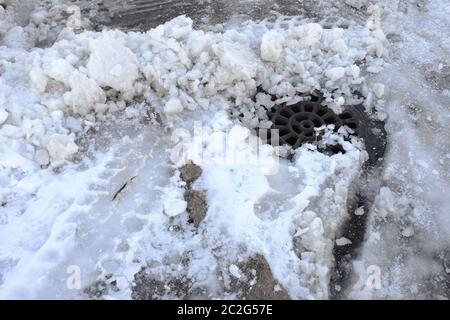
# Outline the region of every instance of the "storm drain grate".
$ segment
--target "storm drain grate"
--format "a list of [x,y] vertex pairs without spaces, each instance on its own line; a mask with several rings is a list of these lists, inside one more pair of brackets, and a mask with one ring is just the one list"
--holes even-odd
[[[319,141],[321,138],[316,129],[323,126],[333,125],[336,132],[341,126],[346,126],[352,130],[354,135],[358,136],[364,141],[369,157],[369,164],[373,165],[384,155],[386,144],[386,134],[383,122],[370,119],[364,110],[363,105],[349,106],[345,107],[344,111],[338,115],[329,108],[321,104],[321,99],[317,97],[313,96],[311,101],[303,101],[290,105],[284,104],[272,107],[268,112],[269,119],[273,122],[271,129],[279,129],[279,143],[292,146],[294,150],[305,143]],[[335,153],[344,151],[336,146],[331,151]],[[267,138],[270,142],[270,131]]]
[[346,111],[338,116],[329,108],[317,102],[307,101],[288,106],[289,105],[283,105],[275,109],[275,111],[269,115],[273,124],[272,129],[279,129],[280,143],[291,145],[294,149],[306,142],[311,142],[318,139],[316,129],[325,125],[334,125],[336,130],[345,125],[352,129],[357,135],[359,132],[360,124],[358,119],[351,112]]
[[[335,132],[344,125],[353,130],[354,134],[363,140],[369,158],[364,165],[361,175],[352,187],[352,196],[348,198],[347,209],[350,218],[342,228],[342,235],[351,241],[350,245],[340,246],[335,245],[333,250],[334,264],[331,274],[330,285],[330,298],[335,299],[343,298],[350,282],[353,267],[352,263],[356,258],[365,235],[368,214],[359,215],[355,214],[357,209],[362,208],[364,212],[368,213],[373,203],[375,193],[366,190],[381,167],[386,147],[387,135],[383,121],[376,120],[368,116],[363,105],[356,105],[346,106],[342,113],[338,115],[329,108],[321,104],[324,100],[319,93],[314,93],[309,97],[311,100],[290,105],[284,104],[276,105],[266,112],[272,123],[271,129],[279,129],[279,143],[289,145],[295,149],[308,142],[313,143],[321,140],[321,134],[316,129],[326,125],[334,125]],[[318,148],[319,152],[332,153],[346,153],[340,145],[326,146],[325,150]],[[267,141],[271,143],[270,129],[267,133]],[[272,95],[272,102],[277,98]]]

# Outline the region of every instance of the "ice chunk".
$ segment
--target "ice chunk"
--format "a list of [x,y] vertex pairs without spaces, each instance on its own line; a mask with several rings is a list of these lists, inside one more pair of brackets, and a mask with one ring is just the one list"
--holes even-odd
[[103,103],[107,100],[105,94],[101,88],[94,81],[78,71],[76,71],[69,77],[69,83],[72,89],[73,90],[64,94],[64,102],[73,109],[74,112],[84,116],[94,109],[95,103]]
[[114,38],[112,33],[106,33],[104,36],[92,43],[92,52],[87,65],[88,75],[97,82],[98,85],[103,86],[108,86],[122,92],[132,91],[134,81],[138,78],[139,72],[137,64],[137,59],[133,52],[124,45],[123,41]]
[[332,44],[332,50],[339,53],[345,53],[345,52],[348,48],[344,39],[335,39]]
[[40,149],[35,152],[34,160],[40,165],[45,165],[49,164],[50,160],[50,157],[48,153],[45,149]]
[[205,32],[198,30],[196,30],[189,34],[189,35],[186,40],[186,44],[189,51],[191,57],[198,56],[209,46],[211,45],[210,41],[212,41]]
[[356,209],[354,213],[355,215],[359,216],[364,215],[365,211],[364,213],[364,207],[360,207]]
[[360,68],[356,65],[352,65],[347,68],[347,74],[348,74],[354,77],[355,78],[359,77],[360,73]]
[[277,62],[280,58],[282,52],[283,46],[283,35],[278,32],[274,30],[271,30],[264,34],[262,38],[261,47],[261,55],[262,59],[268,61],[273,62]]
[[239,279],[243,276],[240,270],[235,264],[231,264],[229,267],[229,271],[231,275],[232,275],[236,278]]
[[49,77],[61,82],[67,84],[70,77],[74,70],[73,66],[67,61],[63,59],[58,59],[53,61],[53,60],[49,63],[44,65],[43,68],[44,71]]
[[321,39],[323,30],[320,24],[314,23],[307,23],[309,24],[302,25],[293,29],[292,33],[295,37],[299,38],[302,44],[306,46],[313,46],[317,44]]
[[352,241],[347,238],[343,237],[342,237],[338,239],[336,239],[336,245],[339,246],[343,246],[347,245],[352,244]]
[[404,228],[401,233],[404,237],[412,237],[414,235],[414,231],[413,227],[409,226],[409,227]]
[[342,78],[345,74],[345,68],[341,67],[333,67],[335,68],[330,68],[330,69],[326,71],[326,76],[333,81],[336,81]]
[[171,38],[180,39],[184,38],[190,34],[192,30],[193,20],[184,16],[180,16],[173,19],[164,25],[164,30],[166,35]]
[[182,213],[186,210],[187,206],[187,202],[185,200],[181,199],[165,198],[164,201],[164,211],[166,215],[173,217],[178,215]]
[[67,160],[71,158],[78,150],[78,146],[75,144],[73,135],[53,134],[47,139],[46,144],[47,149],[52,159],[57,160]]
[[372,86],[372,88],[376,97],[378,98],[382,98],[384,95],[384,90],[385,88],[383,84],[379,83],[374,83]]
[[38,68],[34,68],[30,71],[29,76],[32,84],[34,88],[40,92],[44,92],[46,88],[48,81],[48,79],[42,69]]
[[19,26],[16,26],[7,31],[3,36],[3,44],[10,48],[23,48],[27,47],[27,34],[23,28]]
[[[234,77],[236,79],[241,79],[243,80],[253,78],[256,76],[257,66],[257,61],[256,57],[249,47],[243,45],[239,43],[226,43],[228,42],[213,47],[217,55],[219,56],[221,64],[227,70],[229,74],[228,78]],[[226,82],[227,79],[220,79],[221,81]]]

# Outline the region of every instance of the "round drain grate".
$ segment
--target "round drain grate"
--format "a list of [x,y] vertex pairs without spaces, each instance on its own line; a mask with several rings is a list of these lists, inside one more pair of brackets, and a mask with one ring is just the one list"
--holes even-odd
[[280,144],[290,144],[293,148],[297,148],[306,142],[311,142],[317,140],[317,135],[315,129],[325,125],[334,125],[336,130],[343,125],[346,125],[358,134],[360,130],[360,122],[354,114],[347,110],[340,115],[336,115],[332,110],[327,107],[322,105],[318,102],[307,101],[291,105],[282,105],[277,108],[273,108],[274,111],[269,114],[271,120],[273,124],[272,129],[279,129]]
[[[279,129],[279,143],[290,145],[295,149],[299,147],[304,143],[318,141],[320,138],[315,129],[325,125],[333,125],[336,132],[340,127],[345,125],[354,131],[354,134],[364,140],[369,157],[369,164],[373,165],[383,157],[386,145],[386,133],[383,122],[370,119],[364,110],[363,105],[347,106],[342,113],[338,115],[329,108],[320,104],[321,98],[311,95],[312,101],[304,101],[291,105],[283,104],[272,108],[268,113],[270,119],[273,123],[271,129]],[[331,152],[335,153],[344,151],[338,146],[331,146]],[[270,130],[267,139],[270,142]]]

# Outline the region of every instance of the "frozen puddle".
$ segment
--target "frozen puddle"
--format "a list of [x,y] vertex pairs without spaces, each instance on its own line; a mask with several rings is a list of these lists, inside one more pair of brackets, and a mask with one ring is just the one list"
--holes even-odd
[[[399,111],[385,101],[384,71],[388,42],[381,28],[382,10],[377,6],[367,6],[367,23],[321,24],[299,18],[282,17],[256,22],[235,23],[233,27],[220,25],[197,31],[191,19],[181,16],[145,32],[106,30],[99,32],[85,30],[89,25],[73,7],[55,6],[51,12],[30,9],[30,18],[18,26],[10,8],[2,9],[0,64],[0,298],[154,299],[173,298],[324,299],[338,297],[390,296],[392,292],[352,286],[355,275],[368,272],[367,263],[378,264],[369,252],[379,236],[375,219],[369,216],[369,238],[346,278],[334,277],[336,248],[353,245],[345,233],[352,215],[368,215],[372,208],[382,212],[407,211],[408,201],[388,203],[379,199],[395,198],[389,188],[380,186],[379,171],[366,172],[363,167],[368,158],[363,141],[351,135],[349,128],[322,127],[322,141],[302,145],[299,149],[261,143],[253,130],[272,128],[266,111],[281,103],[294,104],[319,91],[326,105],[338,115],[349,105],[362,105],[372,120],[383,120]],[[336,154],[318,152],[324,146],[339,147]],[[410,235],[409,222],[401,219],[404,234]],[[394,129],[390,127],[391,138],[399,140]],[[384,176],[397,169],[388,166]],[[426,168],[428,158],[420,160]]]

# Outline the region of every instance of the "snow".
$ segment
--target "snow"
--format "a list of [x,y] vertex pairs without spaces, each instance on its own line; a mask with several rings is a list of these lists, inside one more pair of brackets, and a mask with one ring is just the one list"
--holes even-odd
[[[168,150],[174,169],[191,160],[200,166],[203,172],[193,188],[205,191],[209,211],[196,236],[191,239],[186,217],[187,203],[177,169],[161,182],[144,182],[142,175],[158,176],[161,172],[153,170],[144,173],[152,156],[143,147],[132,173],[132,161],[117,171],[130,173],[122,178],[129,182],[121,189],[119,184],[112,192],[120,191],[112,206],[127,206],[120,214],[126,231],[121,240],[111,234],[116,228],[109,227],[97,236],[128,242],[140,260],[171,259],[168,243],[174,252],[194,251],[195,255],[186,272],[200,282],[208,280],[212,296],[222,296],[215,288],[217,270],[234,273],[227,267],[258,252],[264,254],[275,277],[293,298],[327,298],[329,273],[332,266],[332,240],[345,220],[349,186],[359,174],[359,168],[367,157],[360,141],[344,142],[342,134],[327,133],[323,143],[342,143],[346,153],[330,157],[319,152],[311,145],[297,149],[293,165],[277,156],[282,149],[261,143],[249,130],[268,120],[261,103],[268,100],[262,96],[255,102],[251,99],[259,85],[287,100],[295,99],[296,91],[307,92],[323,87],[331,106],[341,107],[347,99],[355,99],[349,87],[360,87],[365,66],[355,67],[355,61],[361,58],[361,52],[343,50],[349,45],[364,51],[363,41],[350,44],[347,38],[357,33],[366,41],[371,37],[367,30],[324,30],[318,23],[305,23],[290,30],[272,29],[263,23],[249,23],[239,31],[231,29],[222,33],[194,31],[190,18],[180,17],[145,33],[111,31],[74,33],[67,28],[50,48],[26,50],[5,47],[4,56],[14,55],[23,62],[22,67],[8,66],[5,79],[18,78],[25,98],[20,100],[6,82],[2,91],[7,101],[29,106],[26,112],[7,107],[6,111],[16,114],[6,120],[11,129],[1,137],[19,143],[17,150],[10,150],[9,160],[2,163],[11,165],[11,157],[20,157],[20,170],[28,170],[29,178],[40,174],[41,166],[58,169],[63,175],[81,156],[80,175],[96,168],[88,162],[105,155],[97,150],[93,159],[82,152],[86,146],[78,143],[92,129],[102,136],[99,126],[125,118],[131,125],[143,115],[142,108],[150,107],[160,115],[166,130],[174,127],[171,143],[157,152],[161,158],[158,166],[170,166]],[[91,256],[95,251],[88,250],[79,263],[92,270],[88,278],[100,277],[112,272],[124,287],[118,295],[125,297],[130,293],[129,283],[140,266],[128,263],[128,256],[109,251],[104,247],[104,257]],[[21,290],[18,278],[35,273],[44,275],[46,267],[31,264],[25,269],[20,263],[3,276],[2,293],[15,297],[50,296],[64,291],[55,279],[53,290],[42,292],[49,284],[31,286],[31,290]],[[67,191],[92,200],[77,205],[84,212],[110,212],[111,205],[92,195],[91,186],[101,182],[94,175],[85,181],[90,186]],[[67,238],[66,251],[54,258],[46,278],[51,278],[62,271],[64,258],[72,256],[80,244],[76,238]],[[59,232],[47,229],[48,238],[28,254],[29,260],[49,256],[44,248],[58,246],[52,239]],[[175,245],[169,222],[182,217],[185,241]],[[192,110],[204,110],[196,115],[202,123],[202,133],[185,131],[193,125]],[[128,194],[144,183],[154,202],[139,192],[130,199]],[[75,223],[80,228],[100,232],[80,216]],[[323,74],[331,68],[334,78],[344,80],[336,84],[328,84]],[[105,258],[109,262],[99,270],[85,264],[91,259],[99,266]],[[244,112],[242,123],[230,117],[229,112]],[[144,105],[129,104],[137,96],[143,96]],[[279,205],[276,212],[265,209],[272,201]],[[285,196],[283,179],[288,180],[291,190]],[[8,248],[6,243],[2,259],[11,260]],[[134,134],[137,143],[144,144],[143,135]],[[19,145],[30,147],[30,154],[21,152]],[[8,223],[2,227],[10,233],[15,226]],[[124,147],[132,143],[125,135],[122,142]],[[141,211],[149,206],[152,214],[148,216]],[[149,245],[159,247],[163,251],[150,250]],[[135,241],[131,234],[143,232]],[[48,229],[57,220],[48,219]],[[107,161],[101,165],[118,167]],[[111,246],[99,241],[98,246]],[[63,214],[58,220],[65,223]],[[218,258],[211,257],[214,250]],[[340,58],[335,62],[336,51]]]
[[0,111],[0,125],[4,123],[7,119],[9,115],[7,111],[5,109],[1,108]]
[[166,187],[163,191],[163,201],[164,213],[170,217],[174,217],[186,211],[187,206],[187,202],[183,198],[183,189],[179,187],[180,182],[178,177],[174,176],[171,180],[171,186]]
[[[120,291],[110,290],[103,298],[130,298],[134,275],[145,265],[156,278],[187,277],[206,292],[206,298],[234,298],[225,289],[230,275],[239,279],[242,275],[237,265],[257,253],[265,256],[274,277],[293,299],[329,299],[330,273],[333,267],[333,245],[346,246],[352,242],[340,233],[351,214],[346,208],[367,156],[360,139],[344,140],[349,132],[325,130],[322,144],[340,144],[346,152],[328,156],[318,151],[316,145],[307,144],[292,152],[292,162],[284,157],[292,151],[283,147],[263,145],[250,129],[271,126],[263,106],[300,101],[298,93],[307,94],[319,89],[324,95],[326,104],[339,114],[345,104],[358,104],[362,93],[369,115],[387,120],[389,147],[377,180],[380,184],[372,208],[358,208],[353,214],[368,216],[368,230],[353,271],[355,277],[366,277],[367,266],[376,265],[382,269],[382,290],[336,285],[349,298],[392,298],[445,296],[441,287],[419,296],[420,286],[442,270],[437,257],[448,248],[448,145],[444,142],[448,132],[445,88],[431,88],[422,74],[429,70],[409,68],[415,60],[443,74],[448,63],[445,53],[450,47],[441,30],[415,9],[404,13],[387,1],[371,6],[368,1],[346,1],[342,2],[363,12],[367,6],[366,22],[330,28],[309,19],[286,25],[285,18],[195,30],[192,19],[181,16],[146,32],[107,30],[96,32],[83,29],[85,21],[75,17],[52,24],[60,7],[46,13],[41,7],[32,12],[29,24],[17,25],[11,7],[0,8],[0,156],[0,298],[88,298],[82,290],[69,290],[66,285],[68,267],[75,265],[81,267],[83,288],[97,281],[115,281]],[[198,228],[189,225],[185,189],[178,169],[191,160],[202,168],[202,176],[190,187],[205,194],[207,215]],[[448,6],[438,0],[428,2],[428,14],[445,27],[448,23]],[[403,47],[391,40],[399,31],[394,22],[401,21]],[[420,29],[413,20],[419,16]],[[272,102],[270,94],[280,97]]]
[[65,135],[57,134],[53,134],[44,142],[51,157],[56,160],[64,160],[69,159],[78,151],[78,147],[74,142],[74,135],[69,136]]
[[347,238],[343,237],[342,237],[338,239],[336,239],[336,245],[339,246],[345,246],[353,243],[352,242],[352,241]]
[[358,216],[364,215],[365,211],[364,213],[364,208],[362,207],[360,207],[356,209],[354,214]]
[[239,279],[243,276],[240,270],[236,265],[232,264],[231,264],[229,268],[229,270],[232,276],[233,276],[238,279]]
[[182,112],[184,108],[180,100],[176,98],[170,98],[168,102],[166,103],[164,107],[164,111],[167,115],[171,115],[176,114]]
[[336,68],[332,68],[326,71],[326,76],[332,80],[332,81],[336,81],[342,78],[345,74],[345,68],[341,67],[334,67]]
[[100,38],[91,42],[91,54],[86,67],[90,78],[94,80],[97,84],[103,87],[108,86],[129,95],[133,96],[133,85],[139,75],[138,62],[136,57],[131,50],[126,47],[123,38],[115,38],[116,34],[113,32],[103,34]]

